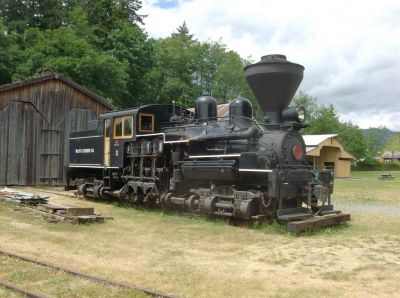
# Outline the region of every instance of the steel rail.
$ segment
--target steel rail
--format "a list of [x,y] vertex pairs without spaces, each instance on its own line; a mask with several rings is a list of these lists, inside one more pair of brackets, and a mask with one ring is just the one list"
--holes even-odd
[[[58,270],[77,276],[93,281],[100,283],[108,284],[113,286],[126,288],[136,290],[144,293],[149,295],[153,297],[168,298],[177,298],[176,294],[168,294],[164,293],[144,287],[126,283],[109,280],[105,278],[92,275],[85,274],[85,273],[74,270],[57,265],[49,263],[42,261],[36,260],[32,258],[9,252],[0,249],[0,254],[11,257],[16,258],[39,265],[46,267],[51,268]],[[42,298],[42,296],[31,296],[36,297]]]
[[41,294],[35,293],[20,287],[12,284],[5,281],[0,280],[0,286],[2,286],[6,288],[23,294],[28,297],[33,298],[46,298],[49,296],[45,296]]

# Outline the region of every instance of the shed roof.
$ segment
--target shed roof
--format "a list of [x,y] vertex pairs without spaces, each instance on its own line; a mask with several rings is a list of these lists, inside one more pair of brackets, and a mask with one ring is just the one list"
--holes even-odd
[[400,159],[400,151],[384,151],[383,155],[382,153],[382,158],[387,159]]
[[105,99],[94,93],[88,89],[68,79],[62,75],[58,73],[50,72],[50,73],[30,79],[19,81],[14,82],[0,86],[0,92],[1,92],[29,85],[35,84],[52,79],[59,80],[83,93],[89,97],[99,102],[111,110],[115,109],[111,105],[106,102]]
[[307,147],[311,147],[313,146],[315,147],[319,145],[319,144],[332,137],[335,137],[339,135],[335,134],[325,134],[323,135],[303,135],[303,138]]
[[[229,115],[229,103],[224,103],[226,104],[219,104],[217,107],[217,117],[221,118],[226,117]],[[188,108],[189,111],[193,113],[195,112],[195,108],[193,106],[192,108]]]
[[339,136],[336,134],[326,134],[322,135],[302,135],[305,142],[306,148],[306,152],[308,156],[320,156],[320,152],[323,147],[334,147],[339,149],[339,157],[345,159],[355,159],[355,157],[348,153],[339,142],[336,137]]

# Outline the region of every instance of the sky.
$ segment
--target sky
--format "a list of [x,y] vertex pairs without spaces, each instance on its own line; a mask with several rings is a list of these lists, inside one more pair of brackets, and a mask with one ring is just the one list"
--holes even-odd
[[318,98],[319,104],[333,104],[342,120],[352,122],[363,128],[383,126],[400,132],[400,0],[361,1],[357,0],[304,0],[300,1],[292,0],[167,0],[143,0],[143,7],[139,13],[146,15],[144,28],[150,36],[156,38],[169,36],[180,25],[185,21],[190,31],[199,41],[219,40],[231,50],[238,52],[244,58],[250,57],[255,63],[263,54],[285,54],[288,60],[305,66],[304,80],[298,89]]

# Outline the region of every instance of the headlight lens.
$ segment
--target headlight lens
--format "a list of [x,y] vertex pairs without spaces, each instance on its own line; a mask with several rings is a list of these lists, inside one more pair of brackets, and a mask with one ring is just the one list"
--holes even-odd
[[299,121],[302,122],[305,120],[305,111],[304,107],[299,107],[297,111],[297,116]]

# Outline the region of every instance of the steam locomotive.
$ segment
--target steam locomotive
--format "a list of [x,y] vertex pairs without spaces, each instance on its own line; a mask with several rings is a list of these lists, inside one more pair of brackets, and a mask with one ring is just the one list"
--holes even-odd
[[307,125],[305,121],[305,111],[303,107],[288,107],[302,79],[304,66],[287,61],[285,55],[265,55],[259,62],[245,67],[244,72],[248,83],[265,114],[264,122],[257,122],[253,117],[253,107],[248,99],[238,97],[229,104],[229,117],[217,118],[217,101],[212,96],[201,96],[195,102],[194,113],[174,104],[154,104],[101,114],[98,120],[90,122],[89,130],[70,133],[70,153],[67,171],[68,187],[76,186],[80,195],[93,198],[113,197],[150,207],[162,206],[195,213],[246,220],[264,220],[275,219],[290,222],[313,218],[314,226],[322,226],[348,221],[349,217],[333,209],[331,198],[333,187],[333,173],[329,170],[316,170],[307,166],[305,144],[299,130]]

